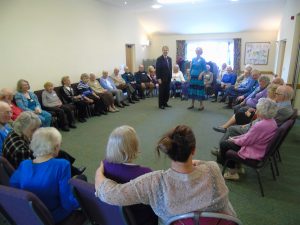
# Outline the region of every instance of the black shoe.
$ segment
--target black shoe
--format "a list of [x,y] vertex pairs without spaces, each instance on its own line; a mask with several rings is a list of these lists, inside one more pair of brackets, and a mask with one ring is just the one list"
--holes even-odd
[[160,109],[165,109],[165,106],[159,106]]
[[74,129],[77,128],[76,125],[72,124],[70,124],[69,127]]
[[222,97],[219,102],[225,102],[226,100],[226,98]]
[[120,103],[124,106],[129,106],[129,104],[128,104],[123,101]]
[[135,96],[131,98],[134,100],[135,101],[140,101],[138,97]]
[[94,116],[101,116],[101,113],[100,112],[96,112],[95,111]]
[[109,114],[107,112],[103,110],[104,111],[99,112],[104,115],[105,115]]
[[215,156],[219,156],[219,149],[213,149],[212,151],[211,149],[211,154]]
[[191,106],[186,109],[193,109],[194,107],[195,106]]
[[86,122],[87,120],[84,118],[79,118],[78,121],[82,123]]
[[134,104],[136,103],[131,99],[129,99],[129,103]]
[[65,126],[66,127],[62,127],[61,130],[67,132],[71,131],[70,130],[69,127]]
[[213,127],[213,130],[218,131],[216,132],[226,133],[226,130],[228,129],[221,127]]
[[163,106],[168,107],[173,107],[170,105],[166,104]]
[[116,104],[116,106],[120,108],[124,108],[124,106],[120,104]]

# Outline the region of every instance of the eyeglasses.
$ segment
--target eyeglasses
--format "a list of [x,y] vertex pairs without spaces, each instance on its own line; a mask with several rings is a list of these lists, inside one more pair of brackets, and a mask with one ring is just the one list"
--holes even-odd
[[275,95],[282,95],[284,94],[280,93],[275,92]]

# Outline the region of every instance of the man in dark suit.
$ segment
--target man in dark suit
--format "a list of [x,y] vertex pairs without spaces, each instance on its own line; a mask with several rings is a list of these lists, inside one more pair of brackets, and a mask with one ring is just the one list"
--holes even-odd
[[158,105],[160,109],[165,109],[165,107],[171,107],[168,103],[169,98],[170,86],[171,79],[172,75],[172,60],[171,58],[167,56],[169,50],[168,46],[163,46],[162,49],[162,56],[158,57],[156,63],[156,74],[159,85],[159,94],[158,98],[159,100]]

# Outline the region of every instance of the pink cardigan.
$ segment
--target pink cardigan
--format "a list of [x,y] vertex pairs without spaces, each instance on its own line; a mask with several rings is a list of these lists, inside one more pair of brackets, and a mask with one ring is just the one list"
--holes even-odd
[[248,132],[242,135],[238,136],[232,138],[234,143],[240,146],[241,146],[241,148],[238,153],[239,156],[244,159],[248,158],[249,159],[261,160],[264,156],[266,152],[266,148],[271,139],[275,133],[277,129],[277,124],[275,120],[273,119],[262,119],[262,120],[256,123],[252,126]]

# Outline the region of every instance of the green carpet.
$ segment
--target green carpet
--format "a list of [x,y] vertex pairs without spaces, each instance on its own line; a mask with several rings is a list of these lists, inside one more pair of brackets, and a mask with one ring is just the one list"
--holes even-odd
[[[85,173],[88,177],[89,182],[94,182],[94,173],[100,162],[104,157],[107,140],[111,131],[118,126],[127,124],[135,128],[140,139],[141,147],[141,152],[136,163],[150,167],[154,170],[169,168],[169,160],[163,155],[159,158],[155,151],[155,146],[160,136],[171,128],[179,124],[185,124],[189,126],[194,130],[197,141],[197,150],[195,158],[205,160],[215,160],[215,157],[210,154],[212,147],[217,146],[222,134],[212,130],[212,126],[221,124],[229,118],[232,114],[232,110],[226,110],[222,108],[223,104],[217,103],[205,102],[205,110],[200,112],[196,110],[186,110],[190,102],[172,99],[168,102],[174,107],[163,110],[158,109],[157,104],[157,97],[142,100],[138,103],[122,109],[117,113],[111,113],[107,116],[95,117],[91,118],[84,124],[77,123],[78,128],[69,132],[63,132],[63,141],[62,148],[66,150],[76,157],[76,165],[81,166],[88,166]],[[230,190],[230,199],[233,206],[244,225],[289,225],[300,224],[300,218],[296,215],[299,211],[300,195],[300,169],[299,164],[300,156],[300,152],[296,150],[296,146],[299,142],[300,123],[298,120],[281,148],[283,162],[279,164],[280,176],[274,182],[269,166],[262,170],[262,181],[265,192],[265,198],[261,197],[255,172],[246,167],[246,174],[237,182],[226,182]]]

